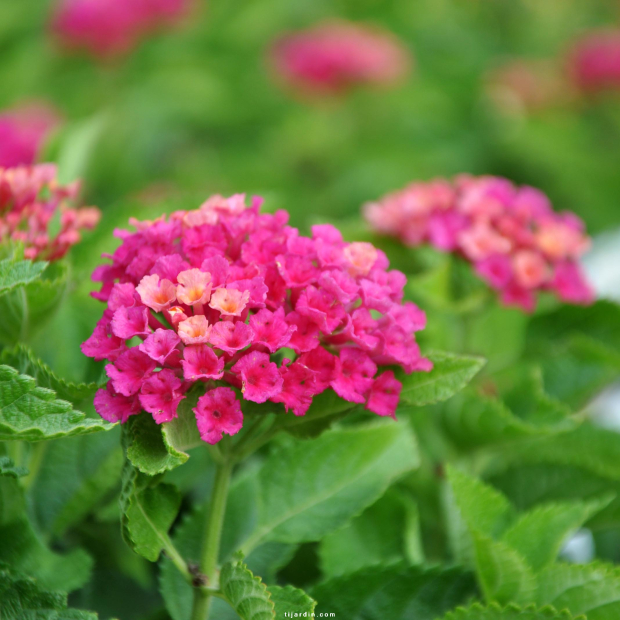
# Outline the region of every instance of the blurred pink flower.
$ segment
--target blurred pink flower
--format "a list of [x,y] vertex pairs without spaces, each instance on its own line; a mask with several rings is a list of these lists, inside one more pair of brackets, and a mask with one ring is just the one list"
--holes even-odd
[[[100,211],[93,207],[74,208],[80,186],[78,182],[64,186],[59,184],[56,178],[56,167],[50,163],[30,167],[0,168],[0,243],[11,241],[23,244],[25,258],[35,260],[56,260],[65,255],[69,248],[80,240],[80,230],[94,228],[100,220]],[[59,216],[58,232],[50,233],[51,222]]]
[[61,121],[60,116],[53,107],[45,103],[30,103],[0,113],[0,167],[6,168],[34,164],[45,140]]
[[580,219],[572,213],[557,213],[553,211],[550,201],[541,191],[531,187],[518,187],[506,179],[490,176],[474,177],[462,175],[451,182],[443,179],[413,184],[364,207],[365,218],[377,232],[398,238],[407,245],[415,246],[427,243],[440,250],[456,253],[472,264],[476,274],[498,292],[503,303],[518,306],[529,312],[535,308],[535,291],[552,290],[561,300],[573,303],[587,304],[593,302],[593,293],[579,268],[579,260],[590,244]]
[[192,0],[60,0],[52,17],[51,28],[63,48],[70,51],[84,51],[97,58],[103,59],[121,56],[131,51],[144,38],[159,30],[172,26],[188,14]]
[[337,94],[357,85],[391,85],[403,78],[409,72],[412,62],[411,55],[404,45],[391,33],[374,27],[334,20],[321,23],[307,30],[286,36],[275,42],[271,50],[271,60],[278,77],[290,86],[299,91],[316,94]]
[[608,29],[591,32],[574,42],[568,54],[567,65],[570,80],[579,91],[587,93],[595,93],[607,90],[620,90],[620,29]]

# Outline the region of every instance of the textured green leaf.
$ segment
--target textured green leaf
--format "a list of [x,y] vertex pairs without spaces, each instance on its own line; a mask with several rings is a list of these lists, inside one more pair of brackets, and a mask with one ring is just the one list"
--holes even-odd
[[[365,567],[375,565],[388,565],[404,561],[407,556],[407,539],[409,526],[417,528],[417,522],[411,522],[410,514],[411,506],[401,494],[394,490],[389,490],[386,494],[361,514],[353,519],[344,527],[325,536],[319,545],[319,556],[323,574],[328,578],[354,572]],[[410,533],[412,538],[419,537],[419,532]],[[419,545],[416,554],[420,551]]]
[[620,615],[620,568],[599,563],[585,565],[555,564],[548,567],[538,576],[538,589],[535,602],[542,603],[548,603],[559,609],[567,608],[572,614],[586,614],[589,620],[616,620]]
[[23,439],[31,441],[74,435],[84,434],[111,429],[113,426],[99,419],[88,418],[82,413],[73,409],[70,403],[56,399],[53,391],[37,386],[34,379],[25,375],[21,375],[14,369],[8,366],[0,365],[0,439]]
[[558,611],[552,607],[548,606],[538,608],[534,606],[529,606],[522,608],[515,605],[511,605],[504,607],[494,604],[486,606],[476,603],[471,606],[466,608],[459,608],[446,614],[439,620],[587,620],[582,616],[576,617],[572,615],[566,610]]
[[17,570],[35,578],[42,588],[51,590],[72,591],[79,588],[89,580],[92,566],[92,558],[80,548],[63,555],[58,554],[47,548],[39,538],[26,518],[22,517],[0,526],[0,562],[5,562]]
[[[269,591],[271,595],[271,599],[275,606],[275,614],[276,620],[286,620],[285,613],[290,614],[296,613],[300,614],[307,613],[309,618],[316,606],[316,602],[302,590],[289,585],[284,587],[276,586],[270,586]],[[287,617],[293,617],[292,615]]]
[[0,296],[1,296],[15,289],[23,286],[39,278],[49,264],[43,261],[35,262],[28,260],[18,260],[14,257],[0,260]]
[[501,541],[497,541],[474,530],[473,535],[476,569],[480,586],[488,603],[494,601],[504,604],[517,600],[530,601],[536,584],[534,575],[523,557],[509,545]]
[[497,536],[504,531],[512,519],[514,511],[506,497],[487,484],[453,467],[448,467],[447,474],[449,485],[449,493],[447,497],[448,520],[447,527],[453,550],[458,559],[469,564],[473,561],[473,555],[471,531],[474,530],[491,537]]
[[123,461],[123,456],[119,441],[120,429],[115,429],[110,432],[51,441],[38,447],[44,449],[40,468],[34,482],[29,489],[29,495],[38,526],[42,531],[55,536],[62,534],[67,528],[83,520],[111,490],[119,484]]
[[254,576],[244,563],[239,560],[234,560],[223,565],[220,572],[220,590],[228,602],[242,620],[269,620],[275,618],[275,608],[269,592],[266,586],[259,578]]
[[521,515],[503,535],[502,540],[522,555],[532,569],[537,571],[553,561],[570,535],[579,528],[592,516],[609,504],[612,498],[608,497],[597,501],[578,503],[562,503],[540,505]]
[[433,370],[428,373],[416,372],[406,376],[402,371],[398,371],[397,375],[403,386],[401,393],[401,404],[420,406],[446,400],[465,387],[482,368],[486,362],[483,358],[468,356],[461,356],[449,353],[439,352],[434,352],[427,355],[434,365]]
[[123,428],[124,437],[127,444],[127,457],[136,468],[141,472],[148,475],[156,475],[175,468],[187,461],[189,455],[173,447],[169,438],[165,441],[162,433],[164,425],[158,425],[149,413],[144,412],[135,416],[131,416]]
[[0,295],[0,342],[7,344],[13,344],[19,341],[26,341],[36,333],[41,331],[50,320],[66,294],[69,278],[67,265],[63,260],[51,264],[40,277]]
[[92,400],[100,386],[96,383],[78,384],[68,381],[58,376],[26,346],[21,343],[12,348],[4,350],[0,356],[0,362],[16,369],[22,374],[33,377],[40,387],[52,389],[60,399],[67,400],[75,405],[87,400]]
[[158,484],[150,477],[140,473],[127,460],[123,473],[123,484],[120,499],[122,515],[121,519],[123,538],[134,551],[153,562],[157,561],[162,550],[168,543],[168,532],[178,513],[181,501],[180,493],[173,485],[164,483]]
[[416,444],[406,426],[391,422],[325,432],[317,439],[300,442],[273,452],[261,468],[258,478],[259,515],[257,527],[241,547],[247,552],[252,549],[261,541],[270,540],[293,543],[317,540],[329,532],[341,526],[381,496],[392,481],[418,465]]
[[346,576],[333,578],[316,586],[310,593],[318,601],[317,616],[321,613],[335,613],[335,617],[355,620],[433,620],[455,606],[466,602],[477,593],[474,575],[459,568],[442,569],[438,568],[405,567],[402,564],[390,567],[378,567],[368,568]]

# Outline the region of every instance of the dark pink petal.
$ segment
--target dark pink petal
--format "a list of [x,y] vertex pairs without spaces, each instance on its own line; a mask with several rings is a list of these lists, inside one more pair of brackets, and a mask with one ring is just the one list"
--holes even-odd
[[185,397],[182,390],[183,383],[175,374],[172,370],[165,369],[151,376],[143,383],[139,397],[142,407],[153,415],[154,420],[159,424],[168,422],[177,417],[177,409],[179,404]]
[[224,358],[216,355],[212,348],[203,344],[203,345],[186,346],[183,352],[184,359],[181,363],[183,368],[185,379],[194,381],[200,379],[221,379],[223,375],[224,363]]
[[213,288],[225,286],[229,275],[229,263],[227,259],[219,255],[218,255],[205,259],[201,265],[201,270],[211,274]]
[[179,337],[173,330],[167,329],[158,329],[148,336],[144,342],[139,345],[139,350],[146,354],[152,359],[156,361],[163,366],[174,352],[177,351],[177,345],[181,342]]
[[81,349],[85,356],[91,357],[98,361],[106,359],[110,361],[116,360],[127,348],[124,340],[113,335],[108,335],[108,330],[102,325],[98,325],[93,332],[93,333],[86,341],[81,344]]
[[150,271],[151,275],[155,274],[159,276],[161,280],[168,280],[171,282],[176,283],[178,274],[183,271],[188,270],[190,267],[189,263],[182,258],[180,254],[172,254],[163,256],[157,259]]
[[395,418],[395,412],[398,405],[402,385],[395,377],[393,371],[388,370],[375,379],[372,385],[366,408],[381,416],[389,416]]
[[281,307],[273,313],[265,308],[250,317],[249,324],[254,333],[254,338],[253,343],[263,345],[273,352],[287,345],[296,329],[295,325],[290,325],[285,321],[284,309]]
[[336,376],[336,370],[339,365],[339,359],[322,347],[317,347],[311,351],[303,354],[298,359],[299,362],[310,369],[315,373],[315,393],[318,394],[325,390]]
[[316,323],[309,318],[296,312],[290,312],[286,317],[286,322],[292,327],[296,327],[292,334],[288,345],[297,353],[301,353],[311,351],[319,345],[319,335],[320,331]]
[[113,311],[115,311],[122,307],[134,307],[138,301],[138,297],[136,293],[135,286],[131,283],[115,283],[113,286],[108,299],[108,308]]
[[345,348],[340,351],[339,363],[336,368],[335,377],[331,382],[331,386],[338,395],[350,402],[361,403],[365,402],[367,394],[373,383],[373,377],[377,370],[377,366],[369,357],[366,353],[357,349],[349,348]]
[[94,407],[98,414],[104,419],[112,423],[119,422],[122,424],[126,422],[131,415],[138,414],[141,410],[141,406],[136,396],[127,397],[120,394],[115,391],[110,381],[105,388],[98,390],[94,398]]
[[143,306],[135,307],[123,307],[116,310],[111,322],[111,328],[114,335],[125,340],[130,339],[138,335],[145,335],[151,332],[148,327],[149,317],[149,313],[147,308]]
[[290,365],[285,364],[290,360],[284,360],[279,370],[283,380],[282,391],[270,399],[274,402],[280,402],[284,404],[286,411],[292,410],[296,416],[301,416],[306,413],[312,402],[313,395],[316,393],[315,373],[298,361]]
[[277,395],[281,390],[283,382],[282,378],[279,373],[277,365],[271,361],[268,354],[256,351],[252,351],[245,355],[230,369],[241,376],[242,384],[242,391],[245,399],[255,402],[261,403]]
[[152,360],[145,354],[138,350],[138,348],[131,348],[119,356],[113,365],[110,364],[105,367],[106,372],[110,379],[116,392],[126,396],[131,396],[139,391],[144,380],[148,378],[157,366],[156,362]]
[[252,328],[248,325],[241,321],[234,322],[230,321],[219,321],[214,324],[209,337],[209,342],[215,347],[229,354],[233,354],[251,344],[253,339],[254,334]]
[[298,313],[309,318],[318,325],[321,330],[326,334],[331,334],[341,323],[345,315],[344,308],[331,293],[318,289],[311,285],[304,289],[299,297],[295,309]]
[[224,387],[219,387],[209,391],[198,399],[197,405],[194,409],[198,428],[201,438],[209,444],[215,444],[221,440],[224,433],[234,436],[243,426],[243,416],[241,405],[232,389]]

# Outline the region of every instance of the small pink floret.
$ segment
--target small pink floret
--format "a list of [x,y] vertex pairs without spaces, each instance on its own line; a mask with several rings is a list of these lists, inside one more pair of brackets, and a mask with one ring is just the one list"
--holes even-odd
[[231,388],[219,387],[211,390],[199,398],[197,405],[194,410],[201,438],[206,442],[213,445],[221,441],[223,434],[234,435],[240,430],[243,424],[243,416],[240,403],[237,399],[235,393]]

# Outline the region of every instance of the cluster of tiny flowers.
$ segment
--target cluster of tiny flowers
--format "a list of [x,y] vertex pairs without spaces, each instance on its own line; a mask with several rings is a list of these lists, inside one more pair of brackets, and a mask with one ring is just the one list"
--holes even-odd
[[568,70],[573,83],[580,91],[588,93],[595,93],[608,90],[620,90],[620,30],[609,29],[588,34],[574,44],[568,55]]
[[357,85],[371,84],[378,85],[388,85],[396,82],[408,73],[411,58],[403,45],[390,33],[372,27],[341,21],[329,21],[315,26],[305,31],[286,36],[275,43],[271,51],[272,63],[278,76],[295,89],[309,93],[328,94],[339,93]]
[[52,29],[61,44],[65,49],[73,51],[84,51],[95,57],[102,59],[124,55],[136,47],[141,40],[156,31],[173,25],[186,15],[189,9],[191,0],[60,0],[52,20]]
[[3,112],[0,116],[0,167],[13,167],[23,165],[32,165],[38,157],[42,145],[44,141],[60,122],[60,117],[52,107],[46,104],[33,103]]
[[123,244],[109,257],[113,263],[98,267],[92,278],[103,286],[94,296],[108,305],[92,336],[81,346],[85,355],[107,362],[108,385],[95,396],[95,408],[105,420],[126,422],[128,417],[146,409],[159,424],[176,418],[178,406],[194,383],[202,383],[206,390],[193,410],[202,439],[212,444],[239,431],[243,422],[241,403],[234,388],[239,389],[245,401],[279,403],[298,416],[306,414],[314,396],[330,388],[347,401],[362,404],[381,416],[394,416],[402,387],[391,369],[377,375],[379,365],[398,365],[408,373],[431,370],[432,364],[421,355],[413,332],[425,328],[426,316],[415,304],[402,301],[405,276],[397,271],[389,271],[386,256],[368,243],[346,243],[337,229],[329,225],[313,226],[311,238],[300,236],[298,230],[287,225],[288,213],[260,214],[261,199],[254,198],[249,209],[242,194],[226,198],[214,195],[197,210],[177,212],[152,222],[129,221],[138,231],[116,231]]
[[[56,181],[56,167],[51,164],[43,164],[30,167],[0,168],[0,244],[10,240],[24,245],[25,259],[56,260],[65,255],[69,248],[80,240],[80,230],[95,228],[101,216],[99,210],[93,207],[73,208],[79,189],[79,183],[62,186]],[[50,235],[50,224],[58,218],[58,231]]]
[[516,305],[529,312],[535,308],[537,290],[552,290],[564,301],[581,304],[592,303],[593,294],[580,269],[578,259],[589,248],[589,239],[585,234],[582,222],[573,213],[555,213],[548,199],[541,191],[531,187],[517,187],[506,179],[491,176],[475,177],[463,175],[451,182],[444,180],[413,184],[402,190],[388,195],[379,201],[365,206],[365,218],[377,232],[400,238],[405,244],[412,246],[428,243],[442,251],[457,253],[473,264],[477,274],[494,289],[500,292],[502,302],[507,305]]

